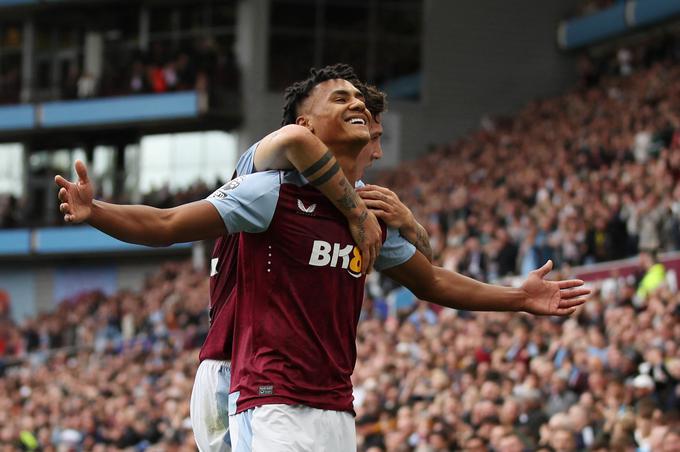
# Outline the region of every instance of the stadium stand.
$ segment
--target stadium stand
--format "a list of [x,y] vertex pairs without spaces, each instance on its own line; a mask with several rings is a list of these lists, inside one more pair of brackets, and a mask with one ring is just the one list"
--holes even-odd
[[[552,258],[562,274],[592,274],[596,294],[577,314],[567,320],[445,310],[416,301],[410,293],[375,274],[369,277],[357,340],[358,358],[354,377],[358,449],[363,452],[478,450],[622,450],[663,451],[680,443],[680,297],[671,267],[679,262],[677,252],[661,263],[656,253],[680,249],[680,67],[680,37],[672,34],[595,57],[581,56],[579,85],[562,96],[534,101],[512,117],[484,118],[481,130],[439,146],[420,159],[376,175],[374,181],[394,189],[429,229],[437,264],[489,282],[525,272]],[[0,450],[194,450],[188,404],[200,345],[208,328],[206,274],[187,263],[168,263],[150,276],[140,291],[88,292],[61,301],[56,309],[19,322],[13,320],[9,296],[0,289]],[[120,73],[106,72],[94,85],[74,67],[57,92],[42,93],[38,101],[91,101],[82,98],[201,89],[200,67],[221,83],[236,74],[215,62],[216,43],[192,40],[186,50],[152,45],[149,54],[123,53],[117,63],[129,69]],[[164,188],[145,194],[142,202],[164,208],[202,198],[213,190],[198,183],[175,194]],[[39,224],[25,214],[27,200],[0,194],[0,228],[11,229]],[[20,69],[10,58],[0,73],[0,104],[20,101]],[[621,1],[583,1],[583,14],[624,6]],[[6,240],[13,245],[37,246],[22,229]],[[126,193],[117,193],[111,200],[124,202]],[[640,259],[610,262],[640,254]]]
[[[354,377],[359,451],[511,450],[512,443],[525,450],[662,450],[677,439],[680,378],[680,293],[663,278],[664,267],[650,254],[643,257],[635,275],[611,276],[596,284],[594,297],[574,317],[564,320],[497,313],[474,314],[462,311],[442,310],[417,302],[375,275],[369,280],[358,335],[358,359]],[[420,160],[379,175],[376,182],[394,188],[419,217],[427,220],[439,264],[488,281],[524,271],[551,257],[568,273],[570,265],[607,261],[646,250],[680,249],[677,204],[680,170],[680,85],[669,81],[680,79],[678,39],[626,50],[631,57],[621,58],[621,50],[599,61],[584,60],[580,86],[559,97],[532,102],[514,117],[485,121],[483,129],[449,144],[439,146]],[[188,396],[196,366],[196,349],[206,331],[207,277],[186,264],[168,264],[149,279],[142,292],[122,292],[108,297],[94,292],[64,301],[57,310],[18,325],[11,321],[7,307],[0,303],[0,369],[0,443],[5,449],[78,445],[88,450],[131,447],[147,450],[178,450],[192,446],[188,417]],[[167,194],[155,194],[160,205],[169,205]],[[203,196],[203,187],[188,196]]]

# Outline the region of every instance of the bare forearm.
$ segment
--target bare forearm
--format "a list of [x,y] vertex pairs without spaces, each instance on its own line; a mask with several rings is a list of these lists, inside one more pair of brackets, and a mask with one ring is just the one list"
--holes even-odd
[[94,200],[91,215],[87,221],[92,226],[113,237],[126,242],[150,246],[167,246],[173,243],[164,228],[164,220],[168,215],[168,209],[162,209],[141,205],[118,205]]
[[455,272],[431,265],[421,253],[417,252],[410,260],[399,266],[386,270],[385,274],[409,289],[419,298],[449,308],[479,311],[517,311],[522,310],[527,295],[521,290],[508,287],[485,284]]
[[426,300],[450,308],[477,311],[520,311],[526,298],[525,293],[520,289],[483,283],[455,272],[448,271],[439,267],[434,267],[434,273],[435,283],[423,294]]
[[429,239],[428,233],[422,225],[413,219],[411,225],[400,228],[400,235],[412,244],[427,258],[429,262],[432,262],[433,254]]

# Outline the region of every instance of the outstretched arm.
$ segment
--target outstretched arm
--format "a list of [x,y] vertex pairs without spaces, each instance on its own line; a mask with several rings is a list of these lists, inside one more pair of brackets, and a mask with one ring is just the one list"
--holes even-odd
[[419,298],[445,307],[476,311],[523,311],[536,315],[553,315],[564,316],[572,314],[577,308],[585,302],[590,290],[583,287],[584,282],[580,280],[550,281],[544,279],[552,268],[552,261],[548,261],[542,268],[532,271],[520,288],[514,288],[483,283],[454,272],[431,265],[422,254],[417,252],[412,258],[403,264],[384,271],[386,275],[408,288]]
[[417,222],[411,210],[405,205],[401,201],[397,195],[392,191],[386,188],[375,185],[367,185],[357,189],[359,195],[374,214],[385,222],[388,226],[399,230],[401,236],[412,244],[432,263],[433,254],[429,239],[429,235],[423,226]]
[[368,210],[366,204],[357,194],[340,167],[333,154],[322,141],[307,128],[299,125],[287,125],[264,138],[258,146],[254,158],[255,170],[260,171],[272,169],[297,169],[308,181],[322,192],[343,214],[347,218],[353,238],[362,252],[362,272],[365,272],[372,267],[375,260],[379,254],[382,243],[381,229],[375,215]]
[[71,182],[59,175],[55,177],[55,182],[60,188],[58,195],[60,202],[60,210],[68,224],[85,222],[113,237],[126,242],[151,246],[167,246],[176,243],[216,238],[227,233],[224,223],[213,206],[208,201],[199,201],[168,209],[162,209],[141,205],[119,205],[93,200],[94,187],[88,176],[85,164],[79,160],[74,163],[78,177],[78,182]]

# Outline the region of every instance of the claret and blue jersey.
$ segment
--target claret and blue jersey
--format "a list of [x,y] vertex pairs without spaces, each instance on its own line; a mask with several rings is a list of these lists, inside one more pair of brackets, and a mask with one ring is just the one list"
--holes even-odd
[[[201,359],[232,359],[232,413],[271,403],[299,404],[322,409],[352,412],[352,387],[350,378],[356,359],[356,330],[363,297],[364,276],[360,274],[361,256],[352,238],[345,218],[326,198],[297,172],[269,171],[236,177],[206,199],[219,211],[230,235],[217,242],[213,258],[211,285],[211,328],[201,353]],[[416,248],[399,236],[398,231],[384,228],[382,251],[375,264],[376,271],[402,264],[413,256]],[[242,174],[252,170],[252,151],[249,159],[241,169]]]

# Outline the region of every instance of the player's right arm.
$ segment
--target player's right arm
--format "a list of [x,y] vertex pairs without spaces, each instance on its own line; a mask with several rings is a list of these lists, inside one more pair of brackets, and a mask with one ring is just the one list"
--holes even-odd
[[125,242],[157,247],[170,245],[176,243],[216,238],[228,232],[219,214],[209,202],[199,201],[167,209],[160,209],[143,205],[117,205],[93,199],[94,187],[88,176],[85,164],[78,160],[75,165],[78,176],[78,182],[71,182],[58,175],[54,180],[60,188],[58,196],[61,202],[60,209],[67,223],[87,223],[109,235]]
[[333,154],[322,141],[307,128],[299,125],[287,125],[265,137],[259,144],[255,153],[253,162],[256,171],[273,170],[296,169],[313,185],[318,189],[341,211],[348,221],[352,235],[363,254],[362,273],[371,268],[380,251],[382,240],[381,230],[376,216],[368,210],[365,202],[357,194],[340,167]]
[[564,316],[572,314],[577,308],[585,302],[591,290],[583,287],[584,281],[575,279],[559,281],[550,281],[545,278],[552,269],[552,261],[548,261],[544,266],[531,272],[522,285],[518,288],[487,284],[431,264],[421,253],[417,252],[405,263],[383,270],[386,275],[408,288],[420,299],[451,308],[478,311],[522,311],[537,315],[553,315]]

